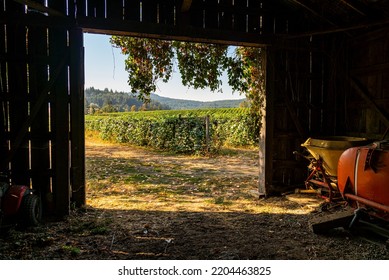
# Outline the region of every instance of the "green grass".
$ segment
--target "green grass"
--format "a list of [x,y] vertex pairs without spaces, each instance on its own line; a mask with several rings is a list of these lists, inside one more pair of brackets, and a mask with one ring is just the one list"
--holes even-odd
[[101,119],[107,117],[124,117],[129,116],[132,118],[144,119],[145,118],[154,118],[174,116],[191,117],[200,117],[211,116],[217,118],[236,115],[236,116],[249,113],[249,108],[211,108],[209,109],[198,109],[176,110],[168,110],[148,111],[126,112],[105,113],[101,114],[93,115],[86,115],[85,117],[86,121],[91,120]]

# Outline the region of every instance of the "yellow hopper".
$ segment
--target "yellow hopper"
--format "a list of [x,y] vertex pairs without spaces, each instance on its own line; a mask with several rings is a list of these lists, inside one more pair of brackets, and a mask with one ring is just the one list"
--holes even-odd
[[308,138],[301,146],[305,147],[313,157],[317,160],[322,159],[322,164],[326,172],[330,176],[337,176],[337,171],[338,161],[342,153],[349,148],[357,146],[362,146],[366,145],[371,142],[364,138],[355,137],[337,136],[331,136],[333,137],[312,138]]

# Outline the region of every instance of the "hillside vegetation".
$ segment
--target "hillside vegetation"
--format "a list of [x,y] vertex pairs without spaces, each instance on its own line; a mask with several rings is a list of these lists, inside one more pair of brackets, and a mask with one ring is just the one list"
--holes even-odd
[[222,108],[237,108],[243,106],[245,103],[246,99],[244,98],[236,100],[231,100],[209,101],[199,101],[179,99],[169,98],[160,96],[155,94],[151,94],[151,100],[158,102],[172,109],[180,110],[185,109],[191,109]]
[[164,97],[154,94],[150,94],[150,102],[146,103],[140,100],[135,96],[127,92],[115,91],[107,88],[102,90],[92,87],[85,89],[85,112],[88,114],[93,114],[97,112],[118,112],[141,111],[179,109],[219,108],[235,108],[248,105],[246,99],[211,101],[206,102],[190,100],[177,99]]
[[[245,108],[226,108],[220,109],[178,110],[156,111],[149,111],[118,113],[113,113],[97,115],[90,115],[86,117],[86,129],[92,131],[97,131],[102,139],[122,143],[127,143],[140,146],[148,146],[158,149],[181,153],[194,154],[212,152],[217,152],[221,147],[226,146],[238,147],[247,146],[253,146],[257,143],[258,137],[259,125],[258,120],[251,115],[249,109]],[[205,121],[207,116],[209,117],[209,122]]]

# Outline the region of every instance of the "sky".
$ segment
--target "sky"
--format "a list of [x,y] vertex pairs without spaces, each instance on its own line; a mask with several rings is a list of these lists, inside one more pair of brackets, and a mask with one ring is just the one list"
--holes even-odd
[[[84,33],[85,61],[85,88],[92,87],[99,89],[103,89],[107,88],[116,91],[130,92],[131,90],[127,82],[128,78],[128,74],[125,70],[124,62],[126,57],[120,53],[120,49],[112,46],[109,42],[110,35],[100,35]],[[212,92],[208,89],[202,90],[196,90],[182,85],[180,74],[176,68],[168,84],[161,81],[157,83],[157,89],[155,93],[161,96],[179,99],[195,100],[200,101],[209,101],[233,99],[240,99],[245,97],[237,92],[232,92],[226,80],[222,80],[223,84],[222,93],[218,92]]]

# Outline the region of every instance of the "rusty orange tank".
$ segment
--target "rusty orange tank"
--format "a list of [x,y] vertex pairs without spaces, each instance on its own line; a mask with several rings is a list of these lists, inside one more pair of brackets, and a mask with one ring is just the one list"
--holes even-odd
[[389,141],[382,141],[376,142],[369,146],[355,147],[346,150],[340,157],[338,163],[338,188],[344,199],[350,202],[350,204],[356,208],[367,208],[382,219],[389,220]]

